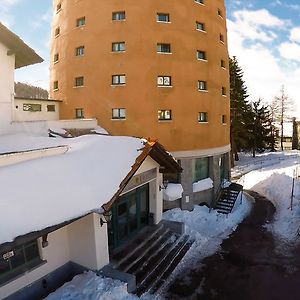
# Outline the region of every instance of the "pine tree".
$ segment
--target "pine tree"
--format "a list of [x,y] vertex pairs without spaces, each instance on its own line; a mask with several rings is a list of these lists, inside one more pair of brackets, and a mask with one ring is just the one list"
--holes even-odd
[[[230,75],[230,84],[231,118],[231,125],[230,132],[231,140],[232,156],[236,161],[239,160],[238,153],[240,150],[248,144],[250,135],[251,135],[247,127],[250,118],[249,111],[251,111],[251,108],[247,100],[248,95],[247,90],[245,83],[243,79],[243,72],[241,68],[238,64],[236,57],[234,57],[229,59]],[[233,162],[233,158],[231,161]]]

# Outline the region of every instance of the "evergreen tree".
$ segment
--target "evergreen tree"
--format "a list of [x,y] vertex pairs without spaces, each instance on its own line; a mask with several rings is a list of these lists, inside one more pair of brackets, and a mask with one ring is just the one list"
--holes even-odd
[[[251,134],[247,125],[251,119],[251,115],[248,113],[252,110],[247,100],[247,89],[245,83],[243,79],[243,72],[241,68],[238,64],[236,57],[234,57],[229,59],[230,75],[230,84],[231,118],[231,123],[230,134],[231,140],[232,156],[236,161],[239,160],[238,152],[248,144]],[[233,158],[231,161],[233,162]]]
[[295,116],[293,119],[293,130],[292,145],[292,149],[298,149],[299,145],[298,138],[298,127]]

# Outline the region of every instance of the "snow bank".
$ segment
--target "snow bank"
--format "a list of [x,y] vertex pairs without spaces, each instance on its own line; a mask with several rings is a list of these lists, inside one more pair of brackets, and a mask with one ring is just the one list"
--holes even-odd
[[0,195],[0,244],[11,241],[17,236],[58,224],[100,209],[102,205],[110,200],[119,187],[120,182],[125,178],[138,156],[141,152],[136,150],[143,148],[142,140],[136,138],[99,135],[87,135],[76,138],[64,139],[14,136],[14,139],[6,137],[0,137],[0,151],[40,148],[51,145],[68,145],[70,150],[64,154],[36,159],[0,168],[0,180],[1,184]]
[[167,211],[163,214],[163,218],[169,220],[184,222],[186,226],[186,233],[196,240],[190,249],[176,268],[169,279],[169,281],[173,280],[177,274],[188,268],[192,268],[199,260],[215,253],[219,248],[223,240],[227,238],[234,231],[235,231],[239,223],[250,213],[252,205],[251,199],[249,199],[244,195],[240,205],[236,205],[232,213],[227,216],[223,214],[219,214],[216,210],[210,212],[208,207],[204,206],[194,206],[194,211],[184,211],[178,208]]
[[100,134],[108,135],[109,133],[103,128],[99,126],[97,126],[97,127],[91,130],[91,132],[95,133]]
[[127,285],[123,282],[109,278],[97,276],[94,272],[91,271],[75,276],[72,281],[65,284],[60,288],[53,293],[52,293],[45,299],[50,300],[103,300],[130,300],[139,299],[139,298],[127,292]]
[[[276,212],[274,216],[274,221],[266,226],[275,236],[280,241],[289,244],[299,241],[298,233],[300,226],[300,181],[295,181],[294,200],[293,211],[290,206],[291,201],[292,181],[294,171],[299,165],[299,151],[290,151],[288,152],[272,153],[266,154],[260,157],[260,160],[263,167],[259,170],[252,171],[243,176],[239,181],[243,184],[245,189],[251,189],[259,193],[264,196],[272,202],[276,208]],[[274,159],[274,155],[281,158],[281,159],[274,162],[271,166],[267,166],[270,157]],[[246,171],[240,166],[240,171]]]
[[167,201],[173,201],[181,198],[182,197],[183,189],[181,184],[179,184],[169,183],[166,189],[163,190],[163,199]]
[[206,190],[213,188],[213,182],[211,178],[208,178],[201,180],[197,182],[193,183],[193,193],[198,192]]

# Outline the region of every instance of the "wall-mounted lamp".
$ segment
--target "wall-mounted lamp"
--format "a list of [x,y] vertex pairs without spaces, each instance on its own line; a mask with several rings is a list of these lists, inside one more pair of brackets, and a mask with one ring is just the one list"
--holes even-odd
[[[111,210],[109,211],[104,211],[104,212],[100,218],[100,223],[101,227],[106,223],[110,222],[112,218],[112,212]],[[103,219],[104,217],[104,221]]]
[[42,236],[42,248],[46,248],[49,244],[48,239],[47,241],[48,235],[49,234],[46,234]]
[[159,191],[160,191],[167,188],[169,182],[167,181],[169,180],[164,180],[163,182],[163,186],[159,185]]

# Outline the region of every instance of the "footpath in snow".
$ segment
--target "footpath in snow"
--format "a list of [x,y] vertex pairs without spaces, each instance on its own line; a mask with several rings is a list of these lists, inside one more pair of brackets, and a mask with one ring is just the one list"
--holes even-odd
[[[233,174],[237,170],[245,175],[240,178],[238,182],[244,185],[244,189],[250,189],[255,191],[266,197],[274,204],[276,211],[273,223],[266,226],[274,235],[276,239],[280,244],[284,244],[288,246],[292,246],[296,243],[300,242],[299,234],[300,222],[300,177],[296,178],[294,182],[294,190],[293,205],[291,210],[291,201],[293,181],[293,177],[299,173],[300,167],[300,151],[287,151],[289,152],[268,153],[261,155],[254,159],[247,155],[242,155],[240,160],[234,169]],[[259,161],[260,168],[245,174],[252,164],[252,169],[259,164],[250,163],[252,162]]]

